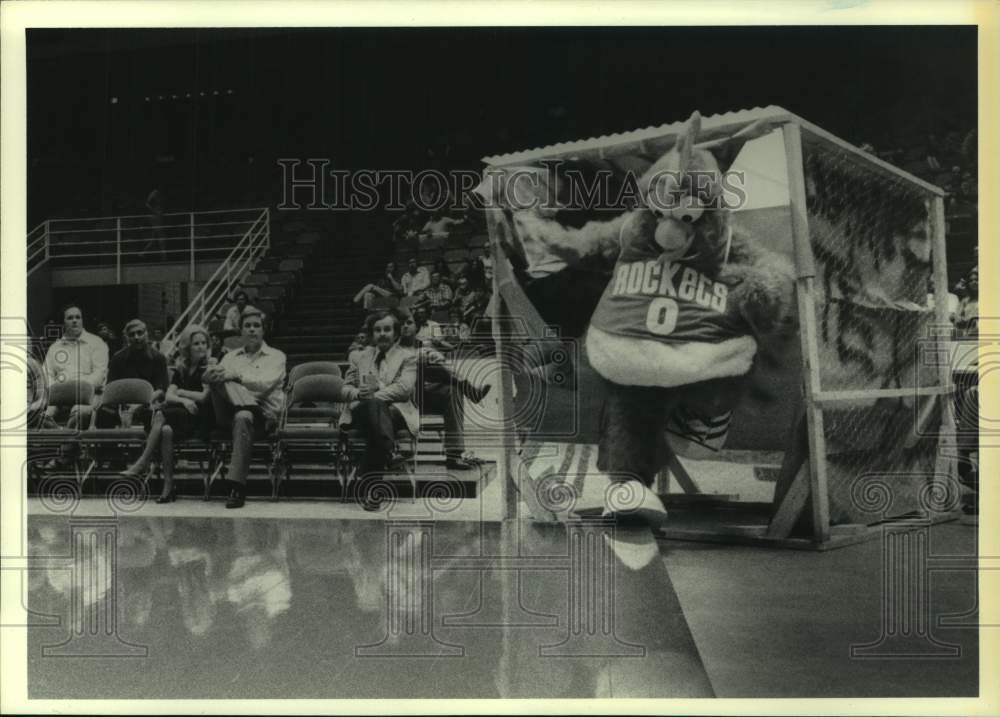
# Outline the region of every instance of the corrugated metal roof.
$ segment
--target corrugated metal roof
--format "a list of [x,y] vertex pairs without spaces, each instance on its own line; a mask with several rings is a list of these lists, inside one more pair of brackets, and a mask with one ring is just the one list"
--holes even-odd
[[[619,154],[642,153],[663,154],[674,142],[676,136],[688,120],[686,116],[681,120],[668,124],[561,143],[510,153],[484,157],[481,161],[492,166],[516,165],[543,159],[568,158],[589,159],[611,157]],[[934,195],[945,196],[944,190],[888,163],[862,150],[779,106],[769,105],[702,117],[698,142],[707,141],[728,134],[756,120],[770,120],[776,122],[795,121],[804,131],[804,138],[815,138],[838,145],[854,161],[896,179],[906,181]]]
[[[635,151],[640,144],[649,145],[672,144],[673,139],[684,126],[687,118],[671,123],[580,140],[560,143],[506,154],[484,157],[483,161],[490,165],[505,165],[546,158],[573,156],[585,157],[608,156],[628,151]],[[711,139],[715,135],[721,135],[732,129],[760,119],[782,120],[796,117],[777,105],[765,106],[702,117],[699,141]]]

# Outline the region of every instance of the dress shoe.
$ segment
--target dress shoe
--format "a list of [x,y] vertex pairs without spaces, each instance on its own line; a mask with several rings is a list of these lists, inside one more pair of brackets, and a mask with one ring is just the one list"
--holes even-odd
[[245,487],[241,486],[231,488],[230,493],[225,505],[226,509],[238,509],[243,507],[245,503]]
[[170,503],[175,501],[177,496],[176,488],[171,488],[168,492],[164,493],[157,497],[155,501],[157,504],[161,504]]
[[397,472],[405,470],[407,460],[405,456],[399,453],[393,453],[388,460],[386,466],[386,472]]
[[134,465],[119,472],[118,475],[119,475],[125,478],[141,478],[147,469],[147,466],[142,466]]
[[466,381],[463,381],[462,391],[465,396],[475,404],[480,403],[485,396],[490,392],[491,388],[490,384],[481,387],[477,387],[472,385]]
[[382,508],[383,500],[376,496],[369,494],[363,496],[360,502],[363,509],[368,512],[377,512]]

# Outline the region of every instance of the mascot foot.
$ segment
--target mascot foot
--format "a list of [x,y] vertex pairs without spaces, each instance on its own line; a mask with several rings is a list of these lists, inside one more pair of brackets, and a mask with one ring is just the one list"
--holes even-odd
[[620,525],[645,525],[655,530],[666,525],[668,514],[660,498],[649,488],[637,481],[614,482],[606,488],[603,516],[613,519]]

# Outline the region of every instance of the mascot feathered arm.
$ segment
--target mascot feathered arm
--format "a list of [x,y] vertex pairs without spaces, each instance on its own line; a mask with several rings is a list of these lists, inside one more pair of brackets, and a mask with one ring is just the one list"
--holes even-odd
[[629,214],[619,215],[608,221],[590,221],[580,228],[565,226],[554,220],[543,217],[531,210],[514,213],[514,223],[523,239],[538,241],[554,256],[571,265],[575,264],[585,257],[599,255],[612,262],[618,256],[620,231]]

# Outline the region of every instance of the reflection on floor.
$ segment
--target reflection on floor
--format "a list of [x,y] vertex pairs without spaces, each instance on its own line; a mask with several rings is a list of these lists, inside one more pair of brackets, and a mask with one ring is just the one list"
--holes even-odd
[[29,632],[29,695],[33,698],[191,698],[560,697],[661,697],[712,696],[711,687],[652,537],[647,530],[616,528],[597,519],[562,527],[472,522],[138,518],[76,518],[34,515],[29,520],[29,546],[38,570],[29,571],[28,603],[37,624]]
[[[406,513],[359,520],[356,506],[308,505],[317,515],[302,515],[302,503],[260,504],[270,509],[299,507],[298,518],[235,516],[192,501],[184,513],[149,513],[117,519],[78,509],[71,518],[34,509],[27,522],[32,566],[25,578],[32,625],[29,631],[29,693],[32,698],[451,697],[912,696],[975,695],[978,686],[975,571],[944,570],[938,557],[974,556],[975,530],[954,523],[921,530],[928,536],[929,591],[924,598],[903,585],[902,603],[883,596],[881,540],[823,553],[655,541],[648,532],[593,521],[557,526],[485,522],[466,504],[469,519],[428,521],[415,503]],[[907,625],[915,626],[902,642],[880,640]],[[925,652],[922,658],[904,657],[906,650]],[[904,604],[916,613],[887,610]],[[875,642],[878,649],[851,650]]]

